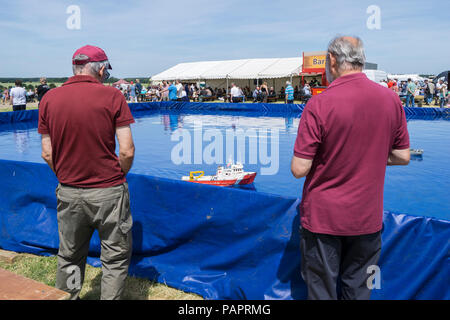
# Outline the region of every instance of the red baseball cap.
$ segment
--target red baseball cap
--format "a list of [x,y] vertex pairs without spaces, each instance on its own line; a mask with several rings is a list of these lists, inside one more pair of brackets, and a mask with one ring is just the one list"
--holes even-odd
[[[85,64],[89,62],[96,62],[108,60],[108,58],[105,53],[101,48],[95,46],[87,45],[78,49],[74,54],[72,60],[73,65],[80,65]],[[88,58],[84,60],[75,60],[75,57],[80,54],[87,56]],[[110,63],[108,69],[112,69]]]

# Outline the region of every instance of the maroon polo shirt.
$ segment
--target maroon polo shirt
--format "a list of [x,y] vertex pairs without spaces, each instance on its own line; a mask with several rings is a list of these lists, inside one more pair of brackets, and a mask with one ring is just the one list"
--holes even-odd
[[305,181],[300,209],[302,226],[312,232],[335,235],[358,235],[374,233],[382,229],[383,197],[384,179],[389,152],[393,149],[409,149],[409,138],[405,113],[399,98],[394,92],[368,79],[363,72],[339,77],[325,91],[309,100],[302,114],[294,149],[294,155],[300,158],[313,160],[311,169]]
[[133,117],[122,93],[113,87],[105,86],[91,76],[78,75],[72,77],[60,87],[47,92],[40,103],[38,133],[43,134],[49,134],[51,139],[53,163],[59,182],[66,185],[84,188],[104,188],[118,185],[127,181],[121,169],[115,150],[116,146],[115,131],[117,127],[125,126],[134,122]]

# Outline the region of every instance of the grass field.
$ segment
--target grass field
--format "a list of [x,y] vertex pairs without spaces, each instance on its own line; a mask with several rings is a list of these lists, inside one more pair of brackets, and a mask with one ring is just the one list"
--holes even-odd
[[[44,257],[27,254],[20,254],[12,264],[5,263],[0,261],[0,268],[2,268],[53,287],[55,287],[57,263],[56,257]],[[167,285],[154,282],[144,279],[132,277],[128,277],[123,298],[127,300],[202,300],[202,297],[195,294],[187,293],[167,286]],[[96,300],[100,298],[101,269],[87,265],[84,284],[79,298],[86,300]]]

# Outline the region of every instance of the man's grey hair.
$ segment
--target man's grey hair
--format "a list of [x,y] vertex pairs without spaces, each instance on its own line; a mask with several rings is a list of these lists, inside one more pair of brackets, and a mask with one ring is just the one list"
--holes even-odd
[[291,85],[291,82],[290,81],[286,81],[286,85]]
[[345,37],[339,36],[331,40],[328,47],[328,52],[332,54],[336,58],[338,69],[343,70],[355,70],[362,69],[365,64],[365,56],[363,44],[362,40],[358,37],[353,37],[356,41],[356,45],[351,41]]
[[[79,64],[81,65],[75,64],[73,66],[73,73],[74,75],[78,75],[84,73],[88,73],[95,76],[99,73],[100,69],[104,66],[106,70],[109,66],[109,61],[107,60],[103,60],[105,61],[93,62],[89,62],[85,64]],[[74,61],[84,61],[90,58],[87,55],[79,54],[73,58]]]

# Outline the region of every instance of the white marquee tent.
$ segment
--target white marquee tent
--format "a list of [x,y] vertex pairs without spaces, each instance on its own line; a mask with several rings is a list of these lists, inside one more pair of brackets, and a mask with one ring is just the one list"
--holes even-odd
[[152,77],[152,81],[173,80],[197,80],[220,79],[264,79],[283,78],[293,76],[298,76],[301,71],[302,61],[301,57],[293,58],[254,59],[229,60],[221,61],[209,61],[186,63],[180,63]]
[[425,80],[417,74],[388,74],[388,78],[391,79],[396,79],[400,81],[407,81],[410,77],[412,80],[413,81],[421,81]]
[[253,89],[255,85],[254,80],[261,84],[263,80],[268,82],[268,87],[272,86],[278,91],[281,87],[286,85],[286,80],[291,80],[294,86],[300,84],[300,75],[302,67],[302,57],[296,57],[292,58],[275,58],[247,59],[216,61],[208,61],[185,63],[178,64],[158,74],[152,76],[151,80],[157,82],[165,80],[179,80],[183,82],[190,82],[205,81],[209,87],[228,87],[231,82],[235,82],[238,86],[248,86]]

